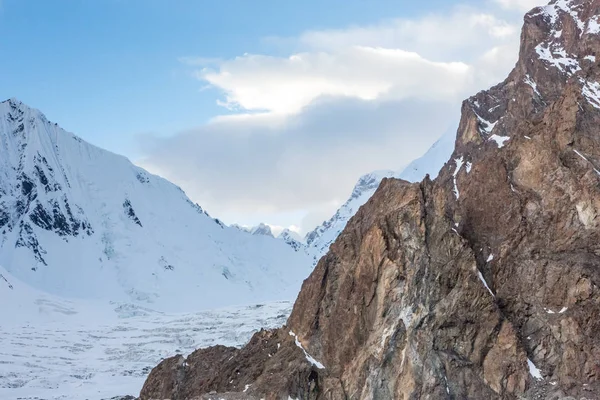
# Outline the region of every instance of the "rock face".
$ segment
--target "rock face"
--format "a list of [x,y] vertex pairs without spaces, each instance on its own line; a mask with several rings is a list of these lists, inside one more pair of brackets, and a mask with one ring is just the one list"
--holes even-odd
[[428,174],[435,177],[452,153],[454,146],[455,132],[448,131],[421,157],[410,163],[402,172],[392,171],[376,171],[365,175],[360,178],[354,188],[350,197],[336,212],[330,219],[324,222],[305,236],[305,250],[315,264],[326,254],[332,244],[342,232],[351,217],[355,215],[359,208],[367,202],[372,196],[384,178],[396,178],[406,180],[410,182],[419,182]]
[[[271,332],[257,334],[243,350],[233,350],[232,366],[218,371],[221,381],[169,398],[186,400],[212,392],[269,399],[521,399],[600,398],[600,125],[600,69],[594,57],[600,54],[600,0],[554,0],[549,6],[536,8],[525,17],[520,60],[506,81],[465,101],[454,153],[434,182],[427,178],[419,184],[386,178],[373,196],[356,214],[305,283],[286,326]],[[140,399],[168,398],[151,388],[174,379],[173,372],[165,371],[172,359],[165,361],[151,373]],[[179,384],[187,388],[197,384],[194,374],[205,373],[184,368]],[[228,383],[238,372],[246,381]]]

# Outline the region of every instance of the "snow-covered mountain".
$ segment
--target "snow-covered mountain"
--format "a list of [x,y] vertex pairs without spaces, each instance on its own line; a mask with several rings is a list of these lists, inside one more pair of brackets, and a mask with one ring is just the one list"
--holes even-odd
[[282,240],[290,246],[296,251],[305,251],[306,247],[301,236],[297,233],[290,230],[290,229],[286,228],[276,237],[281,240]]
[[263,236],[274,237],[274,236],[271,229],[268,225],[262,223],[257,226],[250,229],[249,233],[253,235],[258,235]]
[[301,236],[298,233],[294,232],[287,228],[283,229],[279,235],[275,236],[270,226],[263,223],[260,224],[254,227],[242,226],[237,224],[233,224],[230,226],[244,232],[253,235],[265,236],[275,238],[284,242],[295,251],[307,254],[306,247]]
[[437,176],[440,170],[453,152],[456,133],[456,129],[450,129],[421,157],[413,161],[402,172],[388,171],[378,171],[370,173],[361,177],[355,186],[350,197],[337,211],[332,218],[324,222],[305,236],[306,251],[315,264],[328,251],[329,247],[343,230],[349,220],[358,210],[374,193],[383,179],[387,177],[392,177],[414,182],[420,181],[428,174],[433,178]]
[[179,187],[134,165],[127,159],[91,145],[47,120],[42,113],[13,99],[0,103],[0,263],[14,276],[40,290],[64,297],[105,299],[150,304],[159,309],[196,309],[271,300],[293,299],[312,265],[304,252],[295,251],[282,241],[263,235],[249,235],[212,218],[199,206],[191,202]]
[[236,224],[232,224],[231,227],[235,228],[241,231],[254,235],[266,236],[274,238],[275,237],[271,229],[271,227],[261,222],[259,225],[253,227],[249,227]]
[[[323,255],[327,253],[328,249],[345,227],[347,222],[358,210],[375,192],[382,180],[387,177],[399,178],[411,182],[421,181],[428,173],[433,180],[453,152],[456,129],[449,129],[445,134],[441,136],[423,156],[413,161],[401,171],[384,170],[372,172],[361,177],[355,186],[350,197],[336,212],[330,219],[324,222],[302,238],[298,234],[287,229],[283,230],[277,237],[286,243],[297,252],[308,254],[313,267]],[[275,237],[268,225],[262,223],[252,228],[234,224],[230,226],[246,233]]]

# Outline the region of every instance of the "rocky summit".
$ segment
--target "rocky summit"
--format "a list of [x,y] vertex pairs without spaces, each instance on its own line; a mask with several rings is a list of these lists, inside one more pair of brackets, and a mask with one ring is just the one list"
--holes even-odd
[[519,60],[506,81],[465,101],[454,153],[435,180],[427,178],[418,184],[385,178],[372,198],[356,214],[304,284],[286,326],[279,329],[257,333],[243,349],[214,347],[165,360],[152,371],[141,392],[141,399],[418,399],[600,399],[600,66],[600,0],[555,0],[548,6],[536,8],[526,15]]

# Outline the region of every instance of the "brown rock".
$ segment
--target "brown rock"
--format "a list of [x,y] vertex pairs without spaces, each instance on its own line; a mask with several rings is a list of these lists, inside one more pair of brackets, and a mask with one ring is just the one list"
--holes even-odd
[[[257,334],[245,348],[232,351],[233,359],[222,361],[223,350],[208,350],[209,357],[221,360],[219,366],[189,373],[179,358],[166,360],[152,372],[140,398],[192,399],[211,392],[241,395],[246,384],[251,384],[246,395],[269,399],[487,399],[600,398],[600,220],[600,100],[594,100],[594,89],[600,79],[600,68],[586,56],[600,54],[600,35],[586,31],[600,7],[600,0],[554,2],[555,13],[539,8],[526,15],[519,62],[506,81],[465,101],[454,154],[434,182],[426,178],[421,184],[385,179],[374,196],[358,212],[303,285],[286,328]],[[530,374],[529,361],[543,374],[539,381]],[[191,355],[187,362],[191,365],[197,356]]]

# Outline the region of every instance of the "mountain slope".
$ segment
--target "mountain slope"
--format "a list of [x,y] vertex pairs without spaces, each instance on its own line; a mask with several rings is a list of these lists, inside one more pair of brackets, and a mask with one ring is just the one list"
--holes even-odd
[[270,237],[249,235],[223,225],[190,201],[178,187],[131,164],[127,159],[91,145],[48,121],[42,113],[12,99],[0,105],[0,263],[15,276],[37,288],[59,296],[105,299],[148,303],[160,308],[193,309],[276,299],[289,299],[296,295],[301,280],[308,274],[310,263],[302,253],[295,252],[284,243]]
[[337,211],[331,218],[307,234],[305,238],[307,252],[315,265],[324,254],[326,254],[332,244],[343,230],[349,220],[358,210],[375,192],[381,182],[385,178],[396,178],[414,182],[420,181],[428,174],[434,179],[452,153],[454,146],[455,131],[448,131],[421,157],[413,161],[402,172],[386,171],[376,171],[361,177],[355,186],[350,197]]
[[[213,347],[194,353],[177,365],[169,358],[152,371],[141,393],[141,399],[156,398],[187,399],[209,393],[245,392],[245,398],[289,399],[535,399],[600,398],[600,189],[600,67],[593,59],[600,51],[600,0],[554,0],[550,5],[534,9],[526,15],[518,64],[504,82],[465,101],[452,157],[434,181],[426,178],[420,184],[385,178],[372,198],[359,210],[304,284],[286,326],[276,330],[257,333],[244,349]],[[215,369],[201,368],[201,360],[218,358],[228,354],[228,360]],[[168,393],[154,391],[162,383],[172,383]]]

